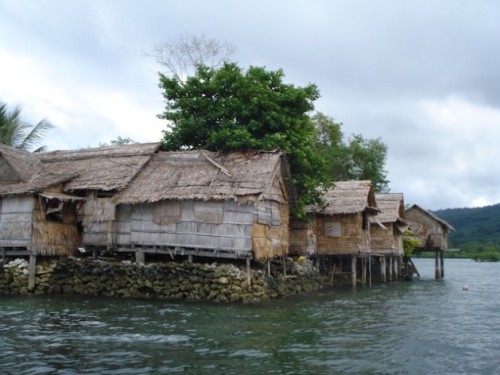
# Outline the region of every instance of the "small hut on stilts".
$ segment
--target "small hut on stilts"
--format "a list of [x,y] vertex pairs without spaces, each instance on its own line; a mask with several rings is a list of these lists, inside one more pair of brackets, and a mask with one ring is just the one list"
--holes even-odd
[[161,152],[154,156],[129,186],[115,197],[116,213],[116,249],[121,252],[135,252],[137,260],[144,261],[147,254],[162,254],[173,257],[178,256],[238,259],[246,260],[248,268],[252,260],[266,262],[276,257],[285,259],[289,243],[289,202],[295,201],[295,191],[291,182],[289,166],[285,155],[278,151],[263,152],[257,151],[235,152],[224,154],[200,150],[195,151]]
[[428,252],[434,253],[435,261],[435,279],[442,279],[444,276],[444,252],[448,250],[448,233],[455,230],[451,225],[431,212],[415,204],[406,210],[405,214],[411,230],[414,236],[420,239],[421,245],[414,249],[414,253],[417,254]]
[[408,224],[405,220],[405,213],[404,202],[402,193],[375,193],[377,207],[381,212],[376,216],[371,217],[372,224],[370,227],[372,258],[375,268],[379,271],[374,273],[379,281],[383,282],[396,280],[400,277],[403,263],[403,234],[408,228]]
[[308,221],[293,221],[291,227],[291,249],[297,251],[301,247],[316,258],[316,262],[321,270],[331,274],[332,280],[337,277],[349,276],[351,285],[356,286],[359,275],[363,285],[371,282],[371,256],[370,233],[371,217],[379,212],[376,206],[376,201],[371,182],[366,181],[339,181],[325,193],[323,206],[314,205],[307,207]]

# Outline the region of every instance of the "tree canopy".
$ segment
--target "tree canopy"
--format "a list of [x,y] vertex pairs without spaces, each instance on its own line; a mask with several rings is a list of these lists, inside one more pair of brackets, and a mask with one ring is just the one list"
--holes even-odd
[[21,109],[17,107],[9,111],[6,104],[0,102],[0,143],[5,144],[27,151],[39,152],[44,150],[45,146],[34,149],[43,139],[47,131],[53,127],[48,121],[42,120],[35,125],[25,123],[21,118]]
[[375,191],[381,192],[387,190],[388,186],[387,173],[384,168],[387,156],[387,147],[379,138],[375,139],[366,139],[361,135],[352,135],[346,142],[341,128],[342,124],[336,122],[330,117],[318,112],[312,118],[316,128],[317,133],[316,150],[324,159],[326,163],[329,175],[338,181],[343,180],[371,180]]
[[280,149],[287,153],[292,171],[293,179],[299,195],[299,206],[319,201],[321,194],[319,188],[328,185],[330,181],[324,160],[314,149],[317,133],[314,125],[308,113],[314,109],[313,102],[320,96],[317,87],[312,84],[300,88],[283,82],[284,74],[282,70],[269,71],[261,67],[252,67],[244,70],[234,63],[227,62],[217,69],[199,64],[195,73],[183,82],[178,78],[160,74],[160,83],[166,103],[165,111],[158,117],[171,121],[171,128],[164,131],[163,144],[165,149],[171,150],[200,148],[224,152],[243,149],[264,150]]

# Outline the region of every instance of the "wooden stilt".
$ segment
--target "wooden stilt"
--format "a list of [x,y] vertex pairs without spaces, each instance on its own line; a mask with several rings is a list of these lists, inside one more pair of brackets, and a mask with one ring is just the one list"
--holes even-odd
[[394,257],[394,264],[393,262],[394,268],[394,279],[397,280],[399,279],[399,257]]
[[28,272],[28,290],[29,292],[33,292],[36,286],[36,264],[37,256],[35,255],[30,255],[29,259]]
[[393,258],[391,255],[389,258],[389,281],[393,281]]
[[371,265],[372,267],[371,260],[372,262],[371,255],[369,255],[368,258],[368,280],[370,288],[372,285],[372,270]]
[[356,287],[357,277],[356,270],[357,272],[357,260],[356,256],[352,256],[351,261],[351,268],[352,286],[355,287]]
[[271,275],[271,262],[268,258],[267,263],[267,272],[269,278]]
[[381,278],[381,282],[385,283],[387,282],[386,273],[386,260],[385,256],[384,256],[380,258],[380,266]]
[[439,261],[439,252],[440,251],[436,250],[435,255],[435,279],[437,279],[437,280],[441,278],[441,273]]
[[442,249],[440,252],[440,258],[441,274],[441,278],[444,278],[444,252]]
[[188,262],[191,263],[193,262],[193,256],[194,255],[190,254],[188,256]]
[[363,256],[362,259],[362,285],[365,286],[367,282],[367,260],[366,256]]

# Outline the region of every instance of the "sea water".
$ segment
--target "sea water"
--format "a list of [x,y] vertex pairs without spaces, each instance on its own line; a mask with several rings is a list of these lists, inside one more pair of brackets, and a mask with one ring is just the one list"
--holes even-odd
[[434,260],[416,258],[415,263],[422,276],[412,282],[395,282],[367,287],[330,289],[256,305],[199,303],[60,296],[0,297],[0,374],[7,374],[347,374],[500,374],[500,300],[499,283],[500,263],[477,263],[471,260],[445,259],[445,279],[434,280]]

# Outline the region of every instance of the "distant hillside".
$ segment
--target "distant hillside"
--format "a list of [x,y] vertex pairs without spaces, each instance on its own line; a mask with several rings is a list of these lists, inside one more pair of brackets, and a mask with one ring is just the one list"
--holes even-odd
[[466,208],[448,209],[433,211],[437,216],[451,224],[456,230],[456,232],[452,232],[449,237],[449,246],[455,248],[470,248],[471,246],[483,248],[488,245],[492,245],[497,248],[500,246],[500,204],[477,208]]

